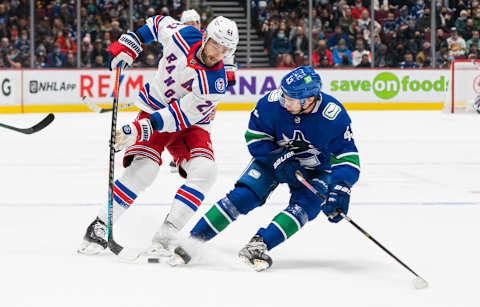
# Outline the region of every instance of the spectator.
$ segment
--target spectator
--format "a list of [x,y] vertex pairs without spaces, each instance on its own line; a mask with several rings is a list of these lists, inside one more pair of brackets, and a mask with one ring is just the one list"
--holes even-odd
[[[333,65],[333,58],[332,54],[330,50],[328,50],[326,42],[322,39],[323,40],[319,40],[317,44],[317,48],[313,51],[312,58],[312,62],[314,66],[325,67],[332,67]],[[322,65],[321,61],[324,60],[325,57],[327,60],[326,66]]]
[[[104,67],[102,66],[94,66],[99,64],[97,63],[101,63],[101,65],[103,65],[107,62],[109,58],[109,54],[105,49],[103,46],[102,41],[101,39],[97,39],[95,42],[93,51],[91,52],[90,61],[91,65],[92,63],[92,67]],[[98,56],[102,57],[101,61],[96,59]]]
[[70,51],[74,53],[75,55],[76,51],[76,46],[75,42],[70,33],[69,29],[66,26],[62,31],[60,35],[58,37],[56,42],[60,45],[61,51],[62,53],[66,54]]
[[67,68],[74,68],[78,65],[76,65],[76,61],[74,53],[72,51],[68,51],[65,62],[64,67]]
[[94,62],[92,63],[92,67],[97,68],[102,68],[107,67],[107,62],[105,62],[103,56],[99,54],[94,58]]
[[388,52],[388,48],[385,44],[381,44],[378,49],[378,53],[375,56],[375,67],[383,68],[386,67],[392,67],[394,66],[394,62],[392,58],[392,55]]
[[467,15],[468,14],[466,10],[462,10],[460,13],[460,17],[455,21],[455,26],[460,36],[464,37],[466,29],[466,25]]
[[[352,56],[351,52],[346,46],[346,42],[344,39],[340,39],[340,40],[336,49],[332,53],[334,65],[337,66],[343,66],[350,65],[352,62]],[[347,62],[345,62],[345,57],[343,56],[346,56],[347,60]]]
[[466,42],[466,45],[467,53],[470,53],[471,46],[473,45],[477,45],[477,47],[480,47],[480,39],[479,31],[476,31],[476,30],[472,32],[472,38]]
[[371,67],[371,63],[368,55],[364,54],[363,54],[361,58],[361,60],[359,64],[354,67],[361,68],[367,68]]
[[331,49],[335,47],[339,42],[342,38],[348,45],[349,40],[347,36],[346,35],[342,33],[342,30],[340,26],[336,26],[334,35],[330,36],[330,37],[327,44],[329,49]]
[[474,29],[473,24],[473,19],[469,18],[471,19],[467,19],[466,24],[465,32],[462,36],[464,40],[469,40],[471,39],[473,34],[472,33]]
[[480,57],[479,46],[476,44],[472,44],[468,54],[468,59],[480,59]]
[[[293,58],[290,54],[284,54],[283,58],[282,56],[277,66],[283,68],[293,68],[298,66],[294,63]],[[302,62],[300,65],[303,64]]]
[[156,63],[155,58],[155,57],[152,53],[148,53],[145,57],[143,63],[144,65],[142,66],[147,67],[157,67],[158,63]]
[[441,29],[437,29],[436,36],[436,45],[438,49],[439,49],[444,46],[448,48],[448,44],[444,34],[444,31]]
[[355,49],[352,54],[352,63],[354,67],[358,66],[360,63],[364,54],[365,55],[367,56],[369,65],[370,65],[371,59],[371,52],[365,49],[364,41],[361,39],[357,39]]
[[413,55],[410,53],[406,53],[404,57],[405,57],[405,59],[404,61],[400,63],[400,68],[404,69],[405,68],[419,68],[419,66],[413,59]]
[[449,57],[458,58],[466,58],[464,57],[465,53],[465,50],[459,46],[456,42],[453,42],[449,50]]
[[202,28],[206,28],[206,27],[213,17],[214,15],[212,8],[207,4],[206,0],[201,0],[199,7],[195,8],[195,9],[199,14],[201,18],[201,20]]
[[343,33],[347,33],[349,28],[353,21],[352,12],[351,10],[347,5],[346,8],[342,10],[342,15],[339,19],[338,24],[341,28]]
[[383,27],[383,32],[388,35],[397,30],[397,26],[394,19],[394,14],[390,12],[389,12],[387,16],[386,20]]
[[466,43],[464,39],[458,36],[457,30],[454,26],[451,29],[451,35],[447,40],[447,42],[449,50],[452,50],[452,47],[454,43],[456,46],[455,54],[458,54],[458,56],[462,55],[465,53],[466,49]]
[[362,31],[366,29],[369,25],[370,24],[370,20],[368,11],[364,11],[361,13],[361,17],[362,18],[358,19],[358,24],[360,28]]
[[58,68],[62,67],[65,63],[66,57],[65,53],[61,52],[61,48],[59,43],[54,43],[54,48],[52,52],[48,54],[47,59],[48,68],[49,67],[53,67]]
[[276,66],[277,61],[283,62],[283,57],[287,54],[291,54],[292,52],[292,46],[290,42],[285,36],[285,31],[283,30],[279,30],[277,34],[277,37],[272,40],[269,52],[270,54],[270,62],[271,66]]
[[448,50],[447,46],[442,46],[439,51],[436,52],[436,67],[439,68],[448,68],[449,62],[448,57]]
[[[308,40],[305,35],[304,30],[304,28],[299,26],[298,28],[297,26],[296,34],[291,41],[291,44],[293,48],[293,53],[296,58],[299,57],[303,59],[303,55],[308,54]],[[297,59],[295,59],[295,62],[300,63]]]
[[360,19],[362,16],[362,12],[366,11],[369,18],[369,11],[363,6],[362,1],[363,0],[355,0],[355,6],[352,10],[352,17],[355,19]]
[[416,55],[415,60],[419,67],[430,67],[431,65],[431,58],[430,53],[431,55],[430,43],[425,41],[423,49]]
[[416,4],[411,10],[410,17],[411,15],[412,19],[417,20],[421,18],[424,14],[424,9],[425,5],[423,0],[417,0]]
[[480,9],[478,8],[476,9],[472,9],[473,21],[473,26],[474,30],[479,31],[480,31]]

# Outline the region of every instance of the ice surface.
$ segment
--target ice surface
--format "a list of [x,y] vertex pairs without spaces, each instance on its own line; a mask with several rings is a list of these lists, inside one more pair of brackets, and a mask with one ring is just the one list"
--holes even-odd
[[[285,206],[288,200],[288,191],[282,185],[272,196],[266,205],[241,218],[208,245],[203,257],[183,268],[171,268],[164,264],[126,264],[109,254],[93,257],[80,256],[75,253],[85,229],[107,197],[107,173],[110,114],[56,114],[56,120],[41,132],[31,135],[24,135],[4,129],[0,129],[0,293],[0,306],[278,306],[477,306],[480,270],[479,224],[480,210],[480,117],[475,114],[450,115],[437,112],[364,112],[350,112],[362,166],[361,179],[352,191],[352,203],[349,216],[429,282],[429,288],[419,291],[412,287],[412,275],[346,222],[330,225],[322,214],[284,244],[270,252],[275,263],[269,272],[257,273],[237,261],[236,254],[259,228],[268,224],[272,217]],[[163,166],[155,183],[121,219],[116,230],[117,241],[132,247],[145,247],[167,212],[169,203],[182,180]],[[249,112],[219,112],[215,120],[213,143],[220,172],[218,180],[199,212],[203,212],[229,190],[250,159],[243,138]],[[0,122],[25,128],[43,118],[43,114],[1,115]],[[120,113],[119,124],[133,119],[135,113]],[[121,175],[121,155],[117,155],[116,174]]]

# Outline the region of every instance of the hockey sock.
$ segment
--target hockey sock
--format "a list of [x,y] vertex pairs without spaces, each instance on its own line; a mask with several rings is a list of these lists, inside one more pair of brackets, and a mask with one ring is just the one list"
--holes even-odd
[[[112,220],[115,221],[127,210],[137,197],[135,193],[120,182],[120,180],[116,180],[114,184],[113,197],[113,203]],[[108,211],[104,209],[101,209],[98,215],[101,220],[107,223],[107,219]]]
[[190,233],[192,237],[203,241],[207,241],[213,238],[217,234],[223,230],[238,217],[239,213],[237,209],[227,196],[213,205],[194,227]]
[[[141,156],[135,157],[130,166],[126,168],[121,178],[117,179],[114,184],[113,195],[113,203],[112,220],[115,222],[133,203],[139,194],[147,188],[155,180],[158,170],[158,164],[152,160]],[[107,208],[102,208],[97,216],[107,224],[107,217],[108,215]]]
[[256,233],[263,237],[264,241],[267,245],[267,249],[270,250],[292,236],[295,233],[308,221],[308,217],[307,213],[303,208],[299,206],[294,204],[289,206],[289,207],[275,216],[271,223],[266,228],[262,228]]
[[197,189],[184,183],[178,190],[172,203],[170,211],[165,221],[172,224],[178,230],[182,229],[196,211],[201,204],[204,199],[204,194]]

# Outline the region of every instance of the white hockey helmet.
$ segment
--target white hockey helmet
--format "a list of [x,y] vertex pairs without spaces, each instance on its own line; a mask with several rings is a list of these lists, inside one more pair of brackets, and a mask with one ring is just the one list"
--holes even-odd
[[180,22],[184,23],[187,22],[196,22],[200,23],[200,16],[194,9],[190,9],[183,12],[180,19]]
[[203,41],[202,46],[204,46],[208,40],[208,39],[212,38],[218,43],[230,49],[230,50],[226,56],[230,56],[234,54],[239,40],[239,34],[237,26],[235,22],[229,19],[222,16],[218,16],[211,21],[208,25],[206,29],[206,35]]

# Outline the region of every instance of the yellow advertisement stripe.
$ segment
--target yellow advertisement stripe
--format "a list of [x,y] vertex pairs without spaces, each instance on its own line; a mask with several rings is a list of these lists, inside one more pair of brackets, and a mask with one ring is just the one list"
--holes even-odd
[[[444,102],[437,102],[433,103],[343,103],[347,110],[441,110],[444,106]],[[25,113],[74,112],[92,112],[88,107],[82,104],[78,104],[76,105],[31,105],[23,106],[23,112]],[[220,103],[217,108],[220,111],[249,111],[253,109],[256,103]],[[0,106],[0,114],[22,113],[22,106]],[[138,107],[132,107],[120,110],[121,111],[138,111]],[[101,108],[111,108],[111,105],[103,105],[102,103]]]

